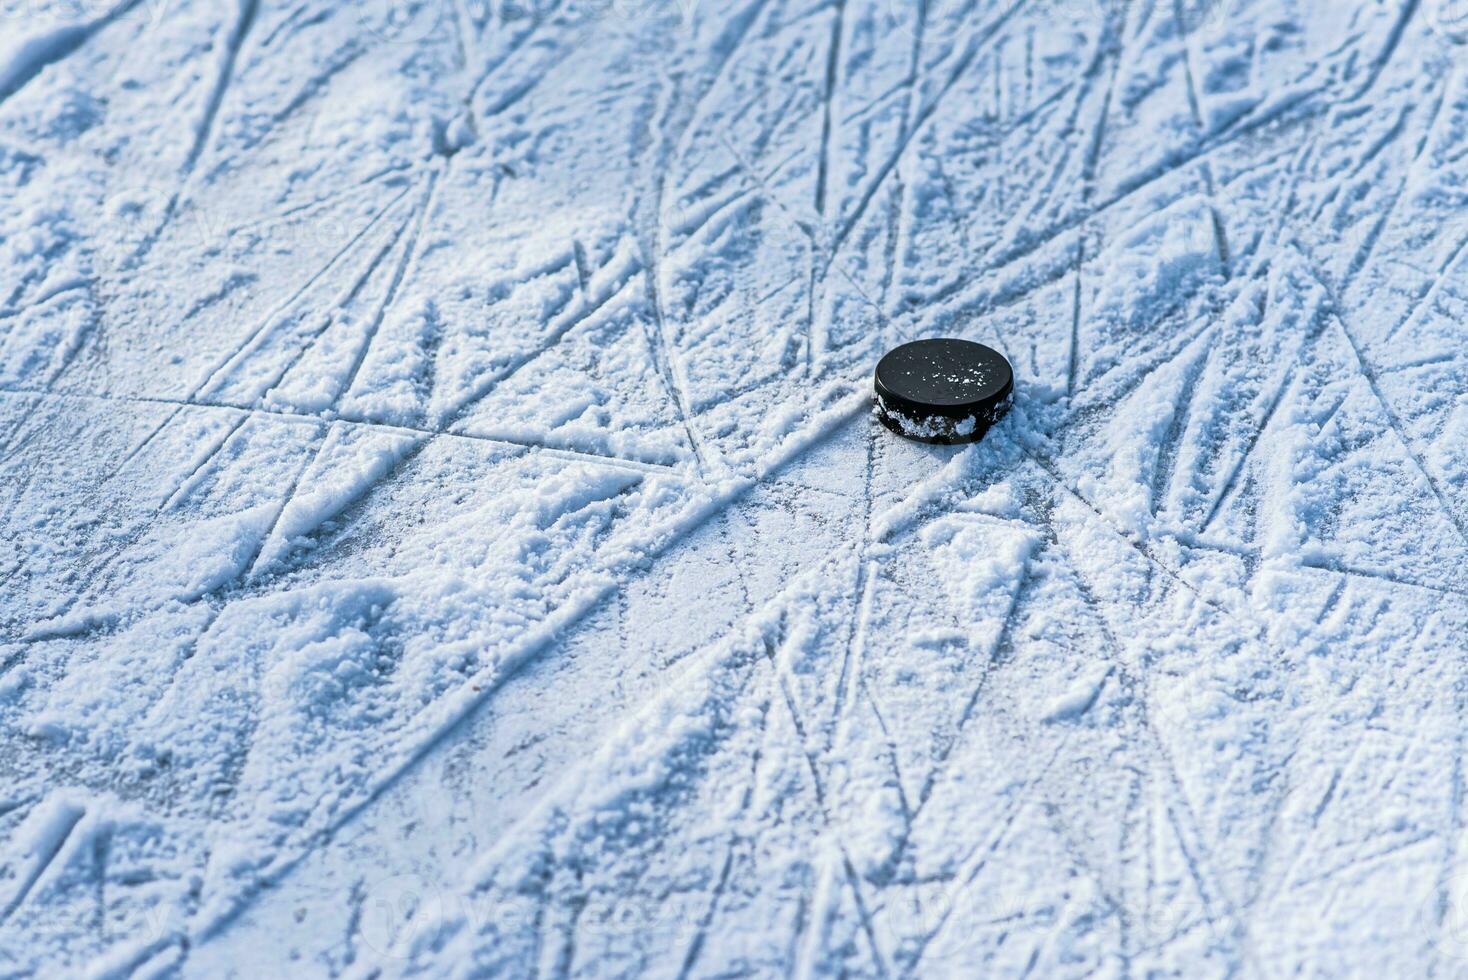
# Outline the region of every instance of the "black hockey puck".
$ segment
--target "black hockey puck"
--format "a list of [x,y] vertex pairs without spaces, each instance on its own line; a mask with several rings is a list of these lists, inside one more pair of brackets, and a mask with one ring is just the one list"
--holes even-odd
[[890,350],[878,363],[875,373],[877,414],[884,425],[901,436],[928,443],[952,444],[978,441],[1008,410],[1012,400],[1013,372],[1006,358],[988,346],[964,340],[943,338],[914,341]]

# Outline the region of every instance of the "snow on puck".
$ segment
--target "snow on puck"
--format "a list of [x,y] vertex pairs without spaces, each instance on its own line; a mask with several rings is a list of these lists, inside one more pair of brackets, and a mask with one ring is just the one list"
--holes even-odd
[[1006,358],[990,347],[969,341],[943,338],[913,341],[889,351],[877,365],[874,378],[878,417],[888,428],[902,436],[927,443],[950,444],[978,441],[1007,411],[1012,401],[1013,371]]

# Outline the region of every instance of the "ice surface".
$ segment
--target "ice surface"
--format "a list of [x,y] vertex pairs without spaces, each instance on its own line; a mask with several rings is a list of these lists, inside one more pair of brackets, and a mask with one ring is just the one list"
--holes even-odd
[[[1468,18],[1453,0],[0,0],[0,976],[1461,976],[1468,973],[1464,712],[1468,691]],[[932,447],[899,440],[871,418],[871,367],[894,344],[937,334],[990,343],[1016,366],[1015,408],[978,446]]]

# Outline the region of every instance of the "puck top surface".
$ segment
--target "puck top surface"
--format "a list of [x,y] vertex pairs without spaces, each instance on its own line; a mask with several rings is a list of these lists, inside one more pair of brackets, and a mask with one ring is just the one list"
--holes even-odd
[[1007,396],[1012,388],[1013,375],[1010,365],[998,352],[984,345],[959,339],[931,339],[911,342],[897,347],[884,356],[877,366],[875,382],[878,393],[886,399],[901,402],[907,409],[928,410],[947,415],[967,413],[987,408]]

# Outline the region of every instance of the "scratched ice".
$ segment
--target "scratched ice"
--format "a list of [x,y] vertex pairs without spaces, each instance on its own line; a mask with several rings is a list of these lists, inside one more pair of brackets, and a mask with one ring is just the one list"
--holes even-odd
[[[1458,976],[1468,972],[1463,716],[1468,689],[1468,81],[1463,8],[1450,0],[640,0],[486,3],[481,0],[0,0],[0,975],[132,976]],[[945,334],[994,345],[1016,366],[1015,409],[976,447],[925,447],[888,434],[870,416],[871,367],[903,340]]]

